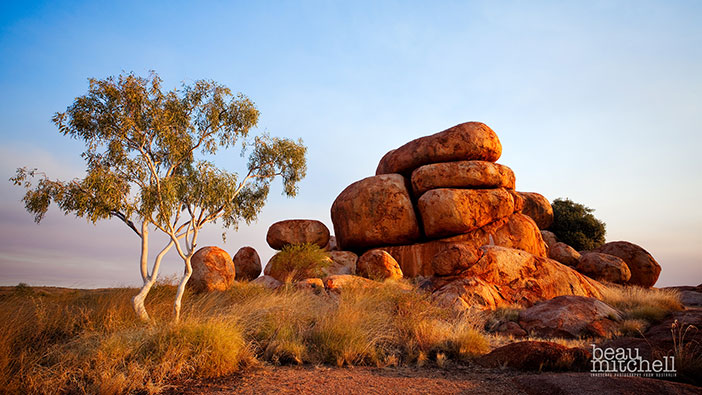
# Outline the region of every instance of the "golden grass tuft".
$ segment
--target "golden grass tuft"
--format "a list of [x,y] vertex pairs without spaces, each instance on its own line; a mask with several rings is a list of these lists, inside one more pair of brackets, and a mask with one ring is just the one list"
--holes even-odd
[[624,319],[631,319],[642,320],[650,323],[660,321],[671,312],[682,310],[683,306],[680,300],[679,292],[675,290],[667,289],[643,288],[635,286],[626,286],[608,285],[602,292],[602,301],[611,306],[621,311],[624,315]]

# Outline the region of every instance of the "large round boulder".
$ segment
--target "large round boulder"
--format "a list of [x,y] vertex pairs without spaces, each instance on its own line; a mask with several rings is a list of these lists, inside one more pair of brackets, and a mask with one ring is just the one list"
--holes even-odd
[[570,246],[561,242],[557,242],[549,248],[548,253],[549,258],[550,258],[568,266],[576,267],[581,257],[580,253]]
[[500,188],[515,189],[515,177],[513,171],[508,167],[503,165],[485,161],[460,161],[456,162],[435,163],[422,166],[412,172],[411,181],[414,195],[418,197],[428,190],[440,188],[458,188],[481,189]]
[[646,287],[652,287],[656,282],[660,274],[661,268],[660,266],[650,253],[638,245],[624,241],[617,241],[607,243],[591,251],[617,256],[622,259],[627,265],[631,273],[631,276],[628,284]]
[[398,173],[409,175],[413,170],[423,165],[434,163],[469,160],[480,160],[495,162],[500,157],[502,150],[501,144],[495,132],[486,125],[480,122],[469,122],[460,124],[438,133],[416,139],[398,148],[387,153],[381,160],[376,171],[376,175]]
[[286,220],[277,222],[271,225],[267,233],[266,240],[270,247],[277,250],[282,250],[283,247],[290,244],[301,244],[308,243],[315,244],[321,248],[325,248],[329,244],[330,234],[329,230],[321,221],[313,220],[295,219],[293,220]]
[[524,200],[524,207],[522,212],[532,218],[540,229],[546,229],[553,223],[554,215],[552,207],[549,201],[543,195],[533,192],[518,192]]
[[234,255],[233,261],[235,268],[237,281],[251,281],[258,277],[261,273],[262,266],[260,258],[256,250],[252,247],[247,246],[242,248]]
[[496,189],[436,189],[428,191],[420,197],[417,204],[422,220],[426,236],[430,238],[438,238],[463,234],[479,228],[501,218],[508,216],[514,212],[514,201],[511,194],[503,188]]
[[398,279],[402,278],[403,274],[398,263],[391,255],[384,251],[376,249],[368,251],[361,256],[358,261],[356,270],[358,275],[367,278],[375,280]]
[[623,284],[630,280],[631,276],[631,272],[625,262],[620,258],[612,255],[594,252],[589,252],[582,255],[576,267],[579,272],[599,281],[605,281]]
[[350,185],[337,197],[331,208],[331,216],[339,249],[344,250],[354,250],[389,245],[396,245],[413,243],[420,238],[420,230],[412,202],[405,184],[405,178],[398,174],[387,174],[365,178]]
[[230,255],[222,249],[214,246],[200,248],[192,257],[191,262],[193,272],[187,284],[188,288],[195,292],[200,292],[223,291],[231,287],[234,282],[236,274],[235,266]]
[[528,332],[538,336],[549,337],[577,338],[583,336],[593,336],[604,337],[614,332],[617,328],[616,321],[622,318],[619,312],[596,298],[573,295],[565,295],[541,302],[519,312],[519,325]]

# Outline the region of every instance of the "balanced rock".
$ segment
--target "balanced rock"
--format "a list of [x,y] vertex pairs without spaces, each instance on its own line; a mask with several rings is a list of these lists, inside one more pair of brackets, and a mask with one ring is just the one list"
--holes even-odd
[[589,351],[581,348],[569,348],[553,342],[533,341],[522,341],[508,344],[497,348],[477,360],[478,364],[487,367],[498,368],[507,367],[520,370],[533,371],[545,371],[584,370],[588,368],[591,355]]
[[561,242],[557,242],[550,247],[548,253],[549,258],[557,261],[567,266],[576,267],[581,257],[580,253],[570,246],[566,244]]
[[464,244],[454,243],[456,244],[449,244],[440,252],[432,258],[432,267],[435,275],[442,276],[448,276],[457,274],[467,269],[475,263],[480,257],[475,248],[472,248]]
[[426,236],[430,238],[437,238],[467,233],[509,215],[514,212],[514,201],[510,193],[502,187],[498,189],[436,189],[428,191],[420,197],[417,204],[422,220]]
[[631,276],[628,284],[636,285],[644,287],[652,287],[656,282],[662,269],[656,261],[645,249],[635,244],[624,241],[616,241],[607,243],[591,251],[598,252],[616,256],[622,259],[627,265],[631,273]]
[[572,295],[565,295],[538,303],[519,312],[519,325],[528,332],[543,337],[552,337],[575,338],[582,336],[593,336],[604,337],[613,332],[617,327],[616,320],[620,320],[620,313],[596,298]]
[[547,229],[553,222],[554,216],[552,207],[549,201],[542,195],[532,192],[517,192],[523,197],[525,202],[522,212],[532,218],[540,229]]
[[315,244],[321,248],[325,248],[329,242],[330,234],[328,229],[322,222],[315,220],[303,220],[298,219],[294,220],[285,220],[274,223],[269,229],[267,233],[266,239],[270,247],[277,250],[282,250],[283,247],[290,244],[301,244],[308,243]]
[[423,165],[434,163],[470,160],[480,160],[495,162],[500,157],[502,150],[501,144],[495,132],[486,125],[479,122],[469,122],[460,124],[436,134],[416,139],[398,148],[387,153],[381,160],[376,171],[376,175],[398,173],[409,175],[413,170]]
[[236,275],[235,279],[238,281],[250,281],[258,277],[261,273],[261,260],[256,250],[252,247],[247,246],[242,248],[234,255],[233,262],[235,267]]
[[481,189],[501,188],[514,189],[515,185],[515,176],[510,168],[503,165],[485,161],[461,161],[457,162],[434,163],[422,166],[413,171],[411,180],[414,196],[418,197],[428,190],[440,188],[458,188]]
[[331,216],[339,248],[343,250],[352,250],[389,245],[410,244],[420,239],[420,230],[412,202],[406,187],[404,177],[398,174],[387,174],[365,178],[350,185],[335,199],[331,209]]
[[364,253],[359,259],[357,265],[357,274],[363,277],[375,280],[398,279],[402,278],[403,274],[396,260],[389,254],[385,251],[376,249]]
[[582,255],[576,267],[579,272],[599,281],[604,281],[623,284],[630,280],[631,276],[631,272],[625,262],[620,258],[612,255],[594,252],[589,252]]
[[358,257],[355,253],[347,251],[332,251],[328,254],[333,263],[323,269],[324,273],[327,275],[356,274],[356,269]]
[[191,261],[193,271],[187,285],[193,292],[209,292],[217,290],[223,291],[231,287],[235,280],[236,270],[232,259],[228,253],[220,248],[211,246],[201,248],[192,256]]

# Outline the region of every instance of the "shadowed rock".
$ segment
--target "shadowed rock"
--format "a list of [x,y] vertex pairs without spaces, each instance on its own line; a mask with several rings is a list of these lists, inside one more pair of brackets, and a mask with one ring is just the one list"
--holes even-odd
[[576,267],[579,272],[599,281],[605,281],[622,284],[626,283],[631,278],[631,273],[625,262],[620,258],[612,255],[594,252],[589,252],[582,255]]
[[627,284],[637,285],[644,287],[650,287],[655,284],[660,274],[661,268],[651,254],[641,247],[632,243],[624,241],[617,241],[607,243],[591,251],[617,256],[622,259],[627,265],[631,273],[631,277]]
[[261,273],[261,263],[260,258],[256,250],[252,247],[247,246],[242,248],[234,255],[233,261],[235,268],[237,281],[250,281],[258,277]]

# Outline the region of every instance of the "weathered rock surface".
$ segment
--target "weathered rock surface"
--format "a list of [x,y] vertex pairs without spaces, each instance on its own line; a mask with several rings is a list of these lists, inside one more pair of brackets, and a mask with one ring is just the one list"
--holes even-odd
[[365,253],[358,259],[356,272],[360,276],[374,280],[399,279],[403,277],[403,274],[398,263],[390,254],[383,250],[375,249]]
[[434,189],[423,194],[419,199],[417,204],[422,220],[426,236],[434,239],[442,237],[464,234],[479,228],[501,218],[508,216],[514,212],[514,201],[510,193],[503,188],[497,189],[482,189],[478,190],[458,189]]
[[325,278],[324,281],[325,288],[329,291],[339,293],[346,289],[363,288],[375,288],[381,286],[381,284],[375,281],[363,277],[352,275],[332,275]]
[[624,241],[617,241],[607,243],[591,251],[598,252],[616,256],[622,259],[627,265],[631,273],[631,277],[627,284],[637,285],[644,287],[650,287],[655,284],[660,274],[661,268],[655,259],[643,248],[635,244]]
[[438,133],[416,139],[398,148],[387,153],[381,160],[376,171],[376,175],[394,173],[409,174],[415,169],[425,164],[470,160],[479,160],[495,162],[499,159],[502,151],[502,146],[495,132],[486,125],[479,122],[468,122],[460,124]]
[[322,222],[315,220],[293,219],[295,220],[286,220],[277,222],[271,225],[267,233],[266,240],[270,247],[277,250],[281,250],[285,245],[310,243],[315,244],[321,248],[325,248],[329,242],[330,234],[328,229]]
[[579,272],[599,281],[604,281],[623,284],[627,282],[631,278],[631,273],[627,265],[622,259],[612,255],[594,252],[589,252],[582,255],[576,267]]
[[235,279],[238,281],[250,281],[258,277],[261,273],[261,260],[256,250],[252,247],[247,246],[241,248],[235,255],[233,259],[236,275]]
[[282,283],[276,279],[268,275],[264,275],[257,278],[251,281],[250,284],[258,285],[269,289],[276,289],[282,285]]
[[435,163],[422,166],[413,171],[411,180],[414,196],[419,197],[428,190],[440,188],[458,188],[481,189],[503,188],[514,189],[515,185],[515,177],[513,171],[508,167],[503,165],[485,161],[460,161],[456,162]]
[[191,258],[191,262],[193,271],[187,285],[193,292],[209,292],[217,290],[222,291],[231,287],[235,280],[236,270],[232,259],[228,253],[220,248],[211,246],[199,249]]
[[482,246],[483,255],[476,263],[462,273],[459,278],[435,290],[434,295],[442,304],[459,308],[474,306],[491,309],[512,304],[529,306],[538,301],[564,295],[572,295],[601,297],[602,285],[570,268],[550,259],[535,256],[524,251],[496,246]]
[[548,253],[549,258],[557,261],[565,265],[572,267],[576,267],[581,257],[580,253],[570,246],[566,244],[561,242],[557,242],[550,247]]
[[309,278],[305,279],[295,282],[293,285],[296,289],[316,291],[324,290],[325,288],[322,279],[318,278]]
[[543,195],[532,192],[517,192],[521,195],[525,202],[522,212],[532,218],[540,229],[547,229],[553,222],[554,215],[552,207],[549,201]]
[[325,250],[330,251],[338,251],[338,247],[336,237],[334,236],[330,236],[329,241],[327,244],[327,247],[326,245]]
[[411,199],[405,185],[405,178],[398,174],[389,174],[365,178],[350,185],[335,199],[331,209],[331,216],[339,248],[343,250],[351,250],[389,245],[409,244],[418,240],[421,234]]
[[525,337],[529,334],[514,321],[507,321],[500,324],[494,331],[494,332],[503,336],[510,336],[514,338],[518,338]]
[[545,230],[541,230],[541,234],[543,239],[546,243],[549,249],[558,242],[556,235],[552,232]]
[[347,251],[331,251],[329,255],[333,263],[329,266],[323,269],[324,273],[327,275],[352,274],[352,275],[356,274],[356,269],[358,257],[355,253]]
[[432,258],[432,267],[435,275],[444,276],[455,275],[467,269],[480,259],[480,256],[477,249],[463,244],[454,243],[456,244],[449,244]]
[[575,338],[582,336],[592,336],[603,337],[613,332],[617,326],[616,321],[620,319],[620,313],[606,304],[595,298],[573,295],[565,295],[541,302],[519,312],[519,325],[528,332],[543,337],[552,337]]
[[592,356],[589,351],[577,347],[569,348],[553,342],[537,341],[523,341],[508,344],[495,349],[489,353],[477,359],[478,364],[487,367],[497,368],[506,367],[528,371],[582,371],[590,368],[589,360]]

